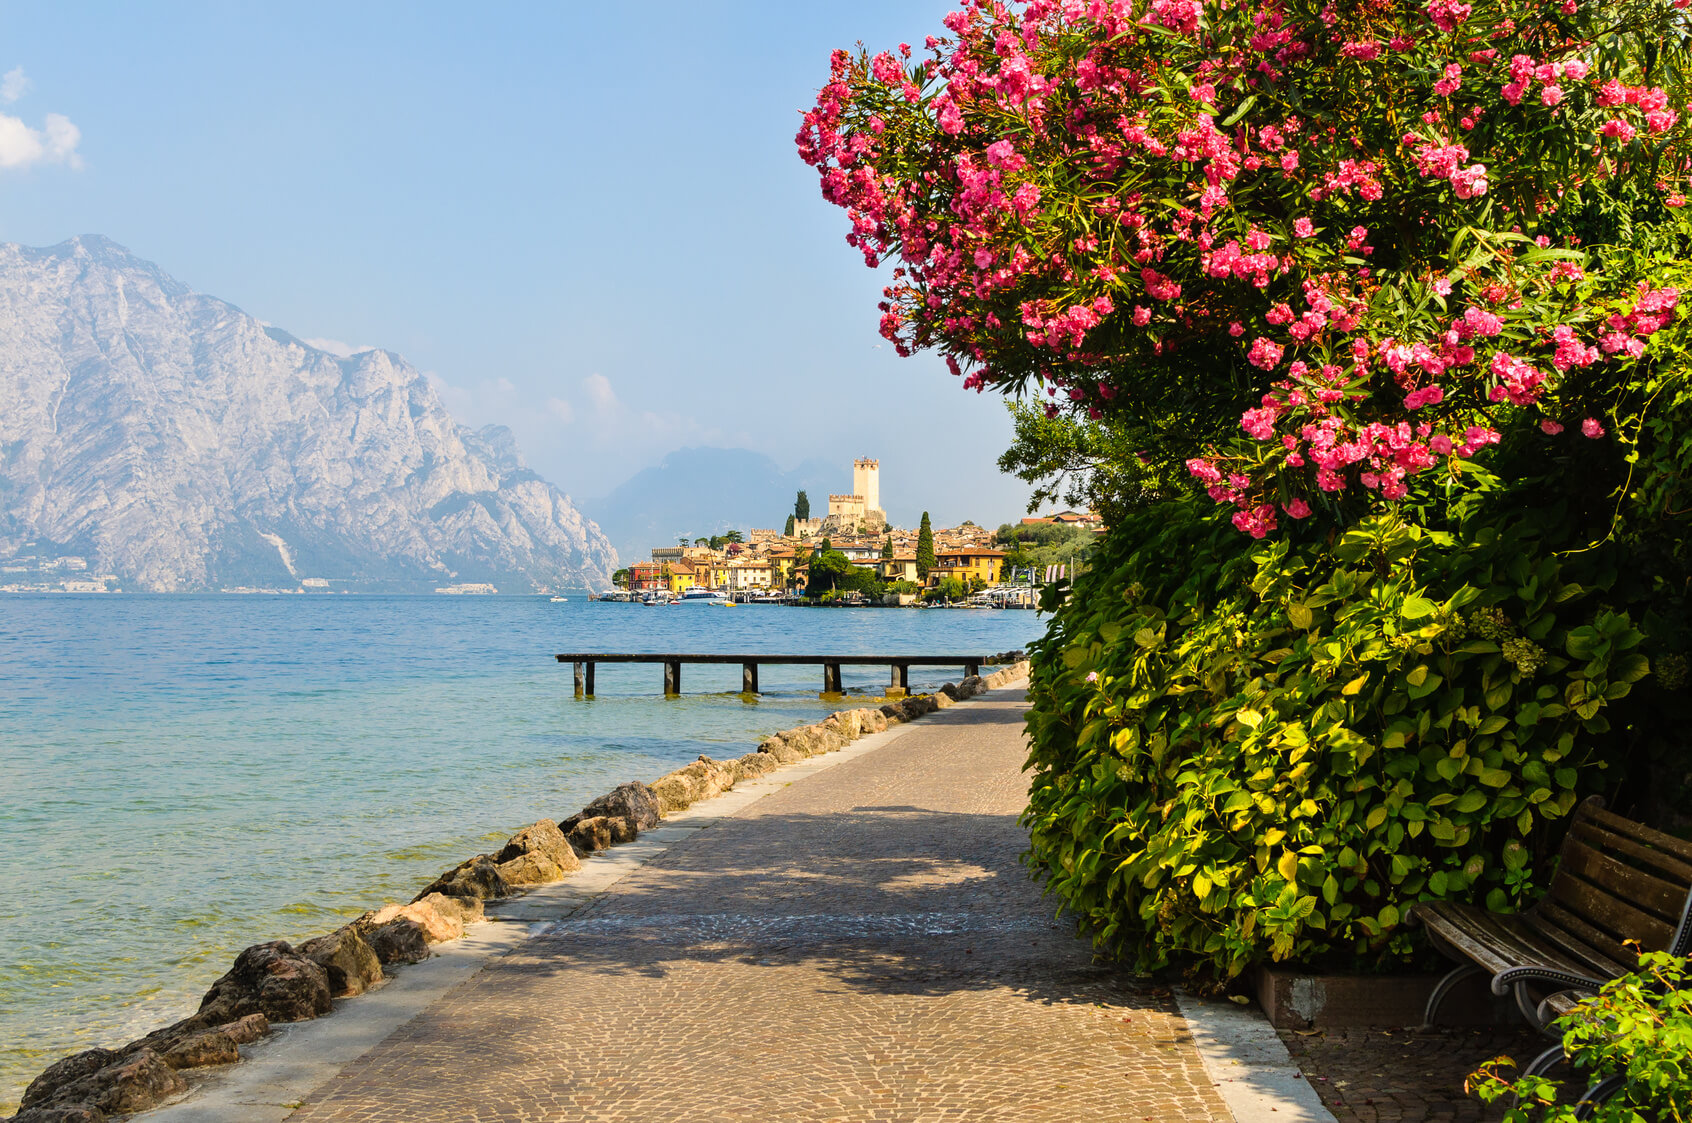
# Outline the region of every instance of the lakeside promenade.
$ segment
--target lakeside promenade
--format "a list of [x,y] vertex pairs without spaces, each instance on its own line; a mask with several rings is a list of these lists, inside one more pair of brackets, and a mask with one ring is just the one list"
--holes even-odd
[[1168,990],[1100,965],[1018,863],[1027,838],[1015,820],[1025,803],[1022,691],[1006,688],[878,738],[823,768],[784,770],[726,814],[677,823],[673,841],[544,930],[509,947],[287,1105],[296,1121],[689,1120],[1229,1120],[1230,1116]]

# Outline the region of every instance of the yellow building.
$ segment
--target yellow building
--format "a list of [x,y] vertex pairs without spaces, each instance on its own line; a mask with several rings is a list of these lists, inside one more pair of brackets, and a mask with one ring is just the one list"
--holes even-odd
[[964,549],[937,551],[935,564],[928,576],[928,584],[932,588],[948,577],[956,577],[968,584],[973,578],[987,585],[997,584],[1005,555],[1004,551],[985,548]]
[[670,592],[677,596],[698,584],[696,571],[692,565],[685,561],[671,562],[667,570],[667,581]]

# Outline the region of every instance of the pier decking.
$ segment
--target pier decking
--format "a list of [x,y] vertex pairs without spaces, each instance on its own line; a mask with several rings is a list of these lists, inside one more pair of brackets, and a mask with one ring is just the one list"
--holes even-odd
[[643,663],[664,665],[663,690],[666,695],[680,694],[682,664],[729,665],[739,664],[742,668],[742,693],[759,693],[759,665],[820,665],[823,669],[823,693],[841,692],[841,667],[846,666],[885,666],[890,668],[890,693],[907,691],[909,667],[960,667],[965,677],[978,674],[982,666],[994,664],[996,657],[977,655],[831,655],[697,654],[562,653],[556,655],[557,662],[573,664],[575,696],[592,697],[595,690],[595,666],[601,663]]

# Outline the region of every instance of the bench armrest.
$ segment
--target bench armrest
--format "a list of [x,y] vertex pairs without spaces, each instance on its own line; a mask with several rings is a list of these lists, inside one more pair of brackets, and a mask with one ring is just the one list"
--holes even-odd
[[1491,990],[1495,995],[1504,996],[1518,982],[1542,982],[1555,984],[1557,991],[1572,990],[1583,990],[1596,994],[1605,983],[1601,980],[1546,966],[1521,966],[1506,969],[1495,974],[1491,982]]

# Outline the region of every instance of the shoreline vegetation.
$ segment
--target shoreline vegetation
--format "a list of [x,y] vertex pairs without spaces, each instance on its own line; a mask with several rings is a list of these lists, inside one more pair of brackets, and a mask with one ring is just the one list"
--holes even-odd
[[187,1071],[238,1062],[241,1047],[260,1040],[277,1024],[310,1020],[333,1013],[336,1001],[355,997],[383,983],[395,970],[430,957],[430,946],[462,938],[467,927],[484,919],[484,904],[569,878],[592,854],[632,840],[669,815],[796,762],[840,749],[863,736],[923,717],[1025,676],[1030,668],[1019,650],[987,658],[1001,669],[880,706],[837,711],[820,722],[771,734],[741,758],[719,762],[705,756],[652,782],[626,782],[561,821],[542,819],[518,831],[500,850],[468,859],[437,877],[407,904],[388,903],[327,934],[294,945],[280,940],[253,945],[240,952],[230,970],[212,984],[196,1013],[115,1049],[93,1048],[64,1057],[41,1072],[25,1090],[13,1123],[103,1123],[108,1117],[142,1112],[189,1091]]

